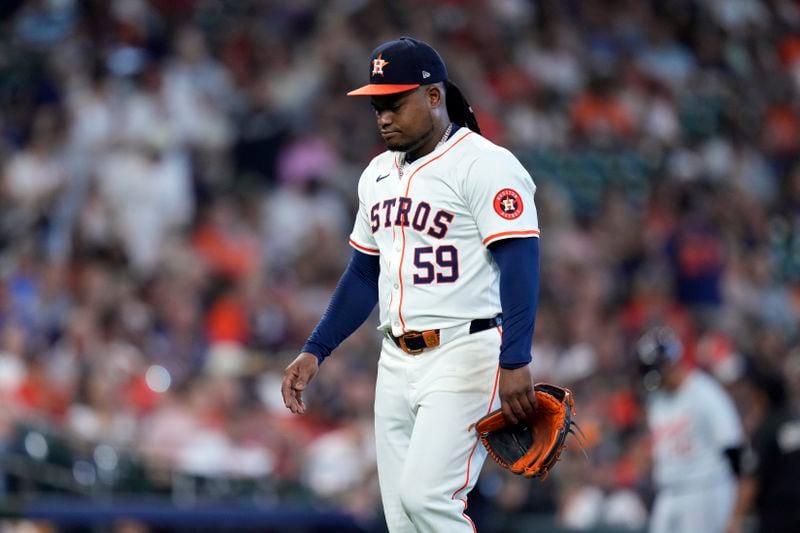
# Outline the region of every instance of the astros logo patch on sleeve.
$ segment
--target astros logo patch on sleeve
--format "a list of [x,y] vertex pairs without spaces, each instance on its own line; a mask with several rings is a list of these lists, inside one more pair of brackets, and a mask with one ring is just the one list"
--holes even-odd
[[518,218],[523,213],[523,203],[519,193],[512,189],[508,188],[500,190],[495,196],[493,203],[496,213],[500,216],[506,219],[511,220]]

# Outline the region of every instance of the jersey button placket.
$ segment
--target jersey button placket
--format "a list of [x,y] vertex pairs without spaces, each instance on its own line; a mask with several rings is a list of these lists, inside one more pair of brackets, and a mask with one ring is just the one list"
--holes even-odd
[[[401,302],[400,279],[400,270],[402,259],[403,248],[402,243],[402,228],[393,225],[392,230],[393,243],[391,248],[390,273],[392,286],[393,302],[390,311],[393,314],[392,321],[393,328],[397,331],[402,332],[400,320],[400,306]],[[397,167],[398,173],[398,179],[395,183],[394,190],[394,195],[398,204],[401,197],[405,195],[406,182],[409,176],[409,165],[401,164]]]
[[[400,290],[399,267],[402,255],[402,248],[401,237],[396,227],[392,227],[392,233],[393,241],[390,253],[390,280],[391,278],[393,301],[396,303],[391,306],[396,309],[389,309],[392,315],[392,326],[395,331],[401,331],[401,326],[399,318],[400,306]],[[402,195],[402,175],[400,180],[395,185],[395,197],[398,198]]]

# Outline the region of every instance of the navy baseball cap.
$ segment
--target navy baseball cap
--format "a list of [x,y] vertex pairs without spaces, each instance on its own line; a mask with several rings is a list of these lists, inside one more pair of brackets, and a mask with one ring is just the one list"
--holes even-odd
[[395,94],[417,88],[421,86],[441,82],[447,80],[447,71],[443,60],[433,47],[426,43],[409,37],[403,37],[382,44],[373,51],[370,62],[370,83],[346,94],[350,96],[369,96]]

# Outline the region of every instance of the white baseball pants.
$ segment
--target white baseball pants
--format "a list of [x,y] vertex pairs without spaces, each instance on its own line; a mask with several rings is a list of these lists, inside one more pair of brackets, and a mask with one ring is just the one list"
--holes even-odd
[[736,494],[736,486],[734,481],[731,479],[712,482],[704,486],[687,486],[679,488],[663,489],[658,492],[654,505],[649,528],[649,533],[723,533],[733,510]]
[[465,334],[441,346],[413,356],[405,353],[390,340],[384,340],[379,365],[376,387],[375,415],[376,451],[380,487],[387,525],[390,533],[442,533],[475,532],[475,526],[466,513],[467,495],[474,486],[486,456],[486,452],[471,425],[499,405],[497,390],[498,362],[501,334],[498,327],[470,335]]

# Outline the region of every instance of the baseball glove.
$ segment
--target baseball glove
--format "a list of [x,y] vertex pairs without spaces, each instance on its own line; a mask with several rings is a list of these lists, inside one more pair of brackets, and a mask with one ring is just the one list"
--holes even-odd
[[480,419],[475,426],[481,441],[488,451],[489,456],[501,466],[515,474],[531,477],[540,477],[544,480],[557,461],[565,445],[567,435],[571,433],[582,444],[573,429],[573,425],[580,432],[572,418],[575,412],[571,390],[550,384],[540,383],[535,385],[534,389],[538,405],[534,417],[514,425],[507,422],[500,409],[496,410]]

